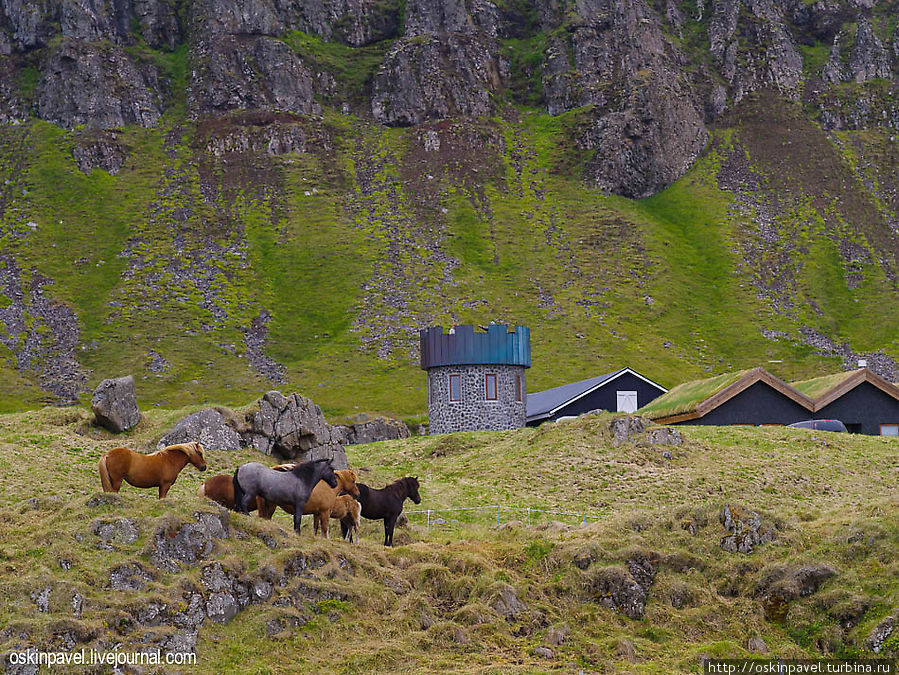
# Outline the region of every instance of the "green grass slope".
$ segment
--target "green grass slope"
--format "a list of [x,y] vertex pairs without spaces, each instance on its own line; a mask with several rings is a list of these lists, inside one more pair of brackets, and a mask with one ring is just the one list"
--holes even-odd
[[[434,323],[507,321],[532,327],[533,360],[528,389],[535,391],[628,365],[666,385],[774,362],[771,371],[788,382],[839,369],[841,346],[851,353],[899,356],[895,324],[897,242],[889,227],[893,208],[877,186],[897,170],[889,139],[879,131],[826,134],[801,106],[768,96],[748,97],[714,134],[705,152],[682,179],[654,197],[638,201],[598,193],[580,179],[588,154],[576,147],[579,110],[553,117],[508,105],[495,119],[427,124],[412,129],[386,129],[327,109],[320,119],[261,113],[194,122],[173,106],[157,129],[126,129],[115,135],[127,158],[114,177],[97,168],[85,176],[71,156],[84,131],[66,132],[41,121],[0,128],[1,258],[9,269],[0,292],[0,309],[22,317],[21,326],[8,319],[0,350],[0,408],[13,411],[52,400],[44,381],[52,377],[59,329],[38,311],[30,291],[35,273],[50,280],[42,294],[73,313],[76,346],[67,352],[86,376],[82,397],[103,378],[132,373],[143,405],[175,407],[215,400],[239,406],[272,387],[304,391],[334,417],[363,410],[417,417],[427,408],[423,374],[417,368],[417,329]],[[297,151],[273,156],[252,141],[282,130],[303,136]],[[329,63],[347,55],[297,35],[295,48],[310,50]],[[820,352],[808,335],[824,336],[832,346]],[[42,359],[21,359],[34,342]]]
[[[410,527],[398,528],[396,549],[383,548],[379,523],[365,522],[360,544],[313,539],[308,525],[298,539],[283,514],[268,524],[253,516],[223,515],[196,495],[203,475],[187,467],[165,501],[126,485],[118,499],[97,502],[96,460],[103,451],[124,442],[136,448],[150,445],[183,411],[154,411],[125,439],[112,438],[91,426],[84,410],[47,410],[0,416],[0,471],[5,479],[0,508],[4,526],[0,540],[0,653],[29,646],[46,649],[154,646],[184,632],[195,602],[215,603],[223,574],[242,583],[269,584],[270,597],[250,604],[224,623],[204,619],[196,636],[197,666],[168,672],[215,673],[232,670],[261,675],[297,672],[393,673],[702,672],[703,658],[752,656],[749,639],[760,638],[775,657],[869,657],[866,638],[899,605],[897,455],[890,439],[775,428],[682,428],[684,444],[670,447],[670,459],[640,435],[616,446],[606,416],[504,432],[423,437],[348,448],[349,460],[365,482],[376,486],[408,473],[421,477],[423,504],[409,508]],[[719,512],[727,504],[759,511],[775,536],[748,555],[722,551]],[[206,540],[195,533],[196,559],[179,561],[169,572],[154,563],[154,552],[202,517],[225,523],[228,535]],[[634,585],[636,566],[653,572],[642,617],[632,618],[614,607],[621,580]],[[210,472],[226,472],[255,455],[208,450]],[[825,568],[834,573],[800,595],[795,585],[798,571]],[[139,588],[110,589],[111,576],[124,565],[137,572]],[[589,515],[586,527],[580,517],[511,510],[516,507]],[[505,507],[497,528],[495,511],[452,511],[484,505]],[[891,637],[880,655],[895,654],[899,647]],[[135,530],[117,529],[125,518]]]

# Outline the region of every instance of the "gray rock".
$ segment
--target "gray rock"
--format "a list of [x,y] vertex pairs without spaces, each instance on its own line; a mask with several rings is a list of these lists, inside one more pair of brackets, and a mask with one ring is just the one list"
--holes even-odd
[[230,573],[218,562],[214,562],[203,567],[201,574],[201,582],[204,588],[213,592],[220,592],[231,591],[234,586],[234,579]]
[[865,82],[874,79],[891,79],[890,57],[866,18],[860,18],[849,64],[849,73],[852,79],[857,83]]
[[107,543],[124,544],[130,544],[135,542],[139,537],[139,529],[137,523],[132,519],[124,518],[120,518],[113,521],[109,521],[95,520],[91,525],[91,532],[101,539],[100,540]]
[[763,571],[756,585],[755,593],[760,599],[767,619],[774,621],[782,621],[786,618],[789,605],[795,599],[815,594],[823,583],[838,573],[828,564],[818,563],[798,566],[780,565],[773,565]]
[[550,627],[547,632],[547,643],[552,646],[559,646],[563,644],[567,638],[570,630],[567,624],[563,624],[557,627]]
[[333,433],[344,435],[335,437],[344,445],[364,444],[386,440],[409,438],[411,434],[406,424],[400,420],[384,417],[378,417],[368,421],[355,423],[350,425],[339,425],[332,427]]
[[[651,429],[647,433],[647,439],[650,444],[657,445],[672,445],[679,446],[683,444],[683,436],[679,430],[671,427],[660,427]],[[666,458],[671,459],[670,453]]]
[[106,129],[128,125],[151,127],[157,123],[161,114],[158,77],[156,68],[145,64],[137,65],[121,47],[104,42],[86,43],[79,40],[63,39],[52,51],[41,68],[41,76],[35,93],[37,113],[41,118],[67,128],[83,125],[90,129]]
[[170,653],[195,653],[195,649],[198,636],[198,630],[194,629],[176,631],[170,636],[164,640],[160,646],[163,651]]
[[116,591],[135,590],[140,590],[145,588],[146,584],[153,580],[152,574],[137,563],[126,563],[117,566],[111,569],[109,575],[109,587]]
[[207,617],[205,599],[200,593],[192,593],[185,596],[186,603],[183,603],[184,607],[174,615],[174,625],[180,628],[186,628],[194,631],[204,623]]
[[52,586],[47,586],[35,590],[31,594],[31,600],[37,607],[39,611],[45,613],[50,611],[50,595],[52,591]]
[[899,615],[899,609],[896,609],[892,616],[888,616],[875,627],[869,635],[865,642],[866,648],[877,654],[881,654],[884,650],[883,646],[886,641],[894,633]]
[[157,450],[170,445],[199,441],[204,448],[231,451],[240,449],[241,445],[240,435],[226,423],[224,416],[217,410],[210,408],[194,413],[178,422],[175,427],[165,434],[157,444]]
[[493,113],[492,96],[501,92],[501,66],[496,56],[497,47],[485,39],[470,35],[424,33],[411,37],[405,37],[395,42],[375,76],[372,85],[371,110],[375,120],[390,126],[405,126],[419,124],[428,119],[440,119],[453,116],[482,117]]
[[96,419],[97,423],[111,431],[118,433],[134,427],[140,420],[140,413],[137,403],[136,392],[133,377],[129,375],[125,377],[112,379],[105,379],[97,387],[91,399],[91,407]]
[[195,65],[188,95],[189,104],[195,114],[219,114],[238,109],[255,109],[278,110],[301,114],[311,114],[314,106],[311,76],[299,58],[285,43],[268,37],[242,35],[221,37],[197,43],[192,51],[192,59]]
[[587,587],[592,597],[604,607],[620,612],[632,619],[641,619],[644,614],[649,591],[653,583],[658,568],[651,555],[633,554],[625,563],[625,567],[611,566],[594,570],[587,574]]
[[527,607],[518,597],[517,591],[510,585],[503,583],[498,583],[491,591],[491,596],[487,603],[489,607],[493,609],[507,620],[513,620],[520,615],[527,612]]
[[206,606],[207,615],[212,622],[220,624],[226,624],[238,613],[239,609],[238,602],[230,592],[217,592],[211,594]]
[[748,640],[747,646],[747,650],[754,653],[768,653],[769,649],[765,642],[758,636],[754,636]]
[[101,169],[115,176],[121,168],[126,158],[126,153],[119,141],[116,133],[111,131],[101,131],[97,132],[85,131],[77,136],[73,151],[73,156],[80,170],[88,176],[95,167]]
[[649,423],[646,419],[638,416],[622,416],[612,419],[609,423],[609,428],[613,436],[612,443],[614,448],[624,443],[633,442],[637,436],[642,437]]
[[83,611],[84,601],[84,597],[75,591],[72,596],[71,603],[72,607],[73,617],[77,619],[81,618]]
[[533,649],[534,655],[548,660],[554,658],[554,653],[551,649],[542,646],[538,646]]
[[731,534],[721,539],[721,546],[725,551],[751,554],[756,546],[773,540],[776,534],[776,530],[772,525],[763,523],[762,518],[757,512],[748,510],[741,506],[728,504],[723,508],[719,518],[720,522]]
[[310,399],[296,393],[286,397],[278,391],[270,391],[259,401],[258,410],[248,415],[248,429],[243,435],[244,444],[253,446],[259,451],[286,459],[309,461],[322,458],[330,458],[335,469],[348,468],[345,451],[340,443],[342,434],[328,425],[319,407]]
[[228,530],[222,522],[222,516],[215,514],[194,513],[197,523],[190,523],[162,525],[155,532],[149,555],[150,562],[158,568],[171,573],[178,572],[183,564],[192,565],[208,557],[214,550],[216,540],[228,537]]

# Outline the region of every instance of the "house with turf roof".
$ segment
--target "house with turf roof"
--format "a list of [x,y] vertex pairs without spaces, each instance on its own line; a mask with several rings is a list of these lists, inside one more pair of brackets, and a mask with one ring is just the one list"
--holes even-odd
[[790,383],[794,388],[814,400],[814,419],[838,419],[843,421],[849,432],[871,435],[899,436],[899,388],[865,367],[856,370],[843,372],[808,380]]
[[595,410],[605,410],[615,412],[635,412],[640,406],[648,403],[667,392],[667,389],[633,370],[626,367],[610,373],[527,395],[527,426],[534,426],[547,421],[553,421],[566,416],[575,416]]
[[638,413],[662,424],[747,425],[784,425],[807,419],[840,419],[851,432],[873,435],[899,435],[899,388],[866,368],[840,373],[788,384],[761,368],[756,368],[680,384],[640,409]]

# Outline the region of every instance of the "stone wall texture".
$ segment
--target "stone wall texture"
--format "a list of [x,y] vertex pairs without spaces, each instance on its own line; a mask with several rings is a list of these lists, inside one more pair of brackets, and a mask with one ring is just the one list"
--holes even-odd
[[[464,431],[513,429],[524,426],[526,421],[526,381],[524,366],[489,365],[459,365],[435,367],[428,370],[429,400],[429,433],[434,434]],[[449,401],[450,375],[461,375],[461,401]],[[486,374],[497,374],[497,400],[486,400],[485,379]],[[520,401],[516,399],[516,378],[521,378]]]

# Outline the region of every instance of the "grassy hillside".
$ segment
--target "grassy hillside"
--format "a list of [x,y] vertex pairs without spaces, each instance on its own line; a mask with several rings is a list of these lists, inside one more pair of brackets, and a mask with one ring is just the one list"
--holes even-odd
[[[417,329],[433,323],[508,321],[532,326],[531,392],[628,365],[666,385],[763,364],[786,381],[811,377],[852,361],[853,355],[875,355],[890,369],[899,355],[895,326],[897,244],[887,186],[899,165],[888,137],[878,131],[825,134],[800,106],[769,96],[748,97],[714,134],[704,154],[681,180],[654,197],[638,201],[598,193],[581,180],[581,168],[591,154],[574,146],[579,110],[555,117],[511,106],[493,120],[432,123],[410,129],[386,129],[327,110],[321,118],[249,112],[197,124],[173,107],[157,129],[127,129],[113,134],[126,159],[115,176],[96,168],[87,176],[78,169],[72,151],[96,140],[84,129],[68,132],[41,121],[0,128],[0,259],[4,268],[0,307],[6,327],[0,350],[0,409],[15,410],[65,398],[52,390],[60,361],[69,362],[81,401],[102,378],[132,373],[142,404],[175,407],[211,400],[242,405],[272,387],[305,392],[334,417],[363,410],[415,416],[427,407],[423,375],[417,368]],[[265,134],[295,134],[305,139],[293,153],[266,155]]]
[[[312,539],[308,526],[297,539],[284,515],[269,523],[234,514],[223,516],[195,494],[203,476],[188,466],[164,502],[127,486],[116,500],[97,500],[96,458],[121,442],[92,427],[84,410],[45,410],[0,416],[0,466],[5,488],[0,496],[2,587],[0,653],[28,645],[49,648],[182,644],[197,618],[195,602],[203,619],[195,637],[198,666],[172,672],[213,673],[236,668],[254,674],[305,672],[388,673],[701,672],[703,658],[753,656],[749,640],[759,637],[774,656],[794,657],[871,655],[865,646],[869,634],[899,606],[897,458],[894,440],[776,428],[683,427],[683,446],[650,446],[643,434],[615,446],[607,417],[584,417],[575,421],[514,431],[425,437],[348,448],[350,461],[365,482],[376,486],[408,473],[421,477],[422,509],[432,509],[432,527],[421,513],[410,513],[411,527],[398,529],[396,549],[383,549],[378,524],[366,522],[359,545]],[[719,513],[727,504],[758,511],[775,536],[749,554],[722,552]],[[222,624],[211,618],[228,583],[271,591]],[[497,505],[589,514],[589,525],[580,527],[578,517],[524,515],[495,527],[496,512],[460,512],[447,509]],[[123,441],[134,447],[150,446],[184,411],[154,411]],[[615,603],[634,592],[641,574],[650,576],[643,614],[634,619]],[[228,472],[251,454],[208,451],[210,472]],[[160,553],[179,540],[192,543],[196,560],[175,562]],[[827,570],[808,593],[795,586],[806,570]],[[193,528],[211,522],[227,532],[211,537]],[[882,654],[898,650],[894,636],[884,643]]]

